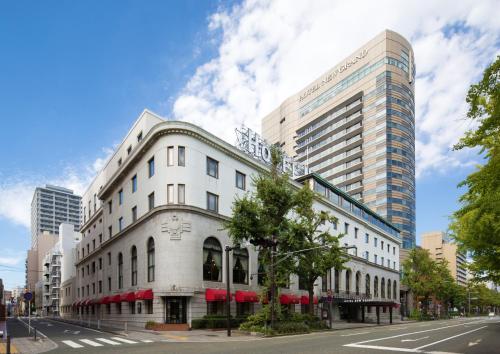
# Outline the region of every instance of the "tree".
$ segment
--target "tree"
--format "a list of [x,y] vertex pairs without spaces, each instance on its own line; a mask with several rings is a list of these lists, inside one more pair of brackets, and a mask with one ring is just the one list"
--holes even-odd
[[[313,207],[315,193],[305,184],[304,187],[295,194],[296,205],[294,211],[296,216],[291,222],[291,230],[289,242],[287,243],[289,252],[295,252],[294,273],[304,280],[309,296],[309,313],[313,316],[314,292],[314,284],[318,277],[323,276],[334,267],[341,270],[347,259],[344,252],[339,246],[339,239],[342,235],[335,236],[330,233],[331,224],[337,224],[337,219],[325,211],[316,211]],[[309,250],[305,252],[299,252],[302,250]]]
[[440,262],[436,262],[435,267],[435,271],[436,279],[434,292],[436,299],[440,300],[443,305],[445,315],[448,316],[449,304],[452,303],[459,295],[460,290],[459,286],[451,274],[448,268],[448,262],[445,260],[441,260]]
[[437,280],[436,277],[436,263],[431,259],[428,251],[421,248],[414,248],[409,253],[408,257],[403,264],[403,274],[402,283],[410,288],[414,295],[415,304],[417,304],[419,296],[423,298],[423,311],[426,316],[428,310],[428,302],[431,296],[435,292]]
[[487,161],[458,185],[461,187],[467,187],[467,192],[460,197],[461,208],[453,214],[450,228],[461,250],[469,252],[473,259],[470,269],[477,280],[490,280],[500,284],[500,219],[500,60],[500,56],[484,72],[482,80],[478,84],[471,85],[466,100],[469,105],[467,116],[477,127],[466,132],[454,149],[458,150],[466,148],[479,148],[480,152]]

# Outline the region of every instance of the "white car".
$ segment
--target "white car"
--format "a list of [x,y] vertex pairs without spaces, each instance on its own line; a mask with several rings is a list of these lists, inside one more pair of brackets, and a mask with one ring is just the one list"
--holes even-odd
[[495,313],[493,312],[489,312],[488,316],[490,317],[494,317],[495,315]]

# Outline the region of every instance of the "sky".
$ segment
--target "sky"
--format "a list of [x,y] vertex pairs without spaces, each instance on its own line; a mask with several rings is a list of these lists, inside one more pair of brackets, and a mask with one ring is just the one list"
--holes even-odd
[[342,1],[322,0],[300,1],[194,1],[27,1],[8,0],[0,3],[0,121],[3,135],[0,141],[0,276],[8,288],[24,284],[24,260],[30,244],[30,205],[35,187],[48,183],[65,186],[81,194],[145,107],[167,118],[193,122],[233,143],[235,127],[244,124],[260,132],[260,119],[281,103],[384,29],[392,29],[407,38],[414,48],[417,72],[416,95],[417,238],[423,232],[433,230],[446,231],[450,214],[459,207],[458,198],[463,191],[456,186],[483,161],[476,151],[453,151],[452,146],[472,124],[466,117],[465,97],[469,86],[480,78],[482,71],[500,52],[500,22],[493,14],[500,14],[500,1],[407,1],[400,5],[393,1]]

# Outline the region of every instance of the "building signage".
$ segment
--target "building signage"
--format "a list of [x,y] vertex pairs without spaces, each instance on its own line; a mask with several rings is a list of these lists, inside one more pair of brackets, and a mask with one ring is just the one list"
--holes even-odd
[[307,97],[311,94],[315,92],[323,86],[333,80],[339,74],[345,71],[349,68],[354,65],[360,60],[367,56],[368,50],[364,48],[361,52],[335,69],[323,78],[322,81],[315,84],[300,95],[299,101],[301,101]]
[[[244,125],[239,129],[235,129],[237,137],[237,142],[236,146],[237,148],[253,158],[268,165],[271,165],[271,148],[257,133],[246,127]],[[306,174],[307,168],[301,163],[294,160],[293,158],[289,157],[285,154],[283,154],[283,159],[281,163],[282,171],[288,173],[293,177],[298,177]]]

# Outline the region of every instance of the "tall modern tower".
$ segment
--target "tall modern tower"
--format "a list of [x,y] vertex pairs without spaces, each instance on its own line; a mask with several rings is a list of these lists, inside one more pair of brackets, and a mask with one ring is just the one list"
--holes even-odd
[[72,190],[60,187],[49,185],[43,187],[37,187],[32,200],[31,209],[31,233],[32,239],[31,250],[38,250],[38,236],[45,231],[55,234],[59,234],[59,225],[62,223],[68,223],[74,225],[75,231],[79,231],[81,215],[81,197],[74,194]]
[[414,96],[415,67],[413,50],[409,42],[399,34],[386,30],[378,35],[296,94],[290,97],[262,120],[262,134],[269,143],[280,145],[286,153],[304,163],[313,171],[367,205],[402,231],[403,248],[412,248],[415,244],[415,119]]

